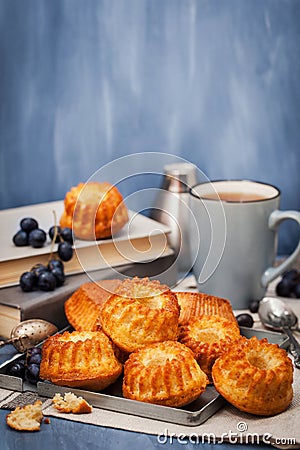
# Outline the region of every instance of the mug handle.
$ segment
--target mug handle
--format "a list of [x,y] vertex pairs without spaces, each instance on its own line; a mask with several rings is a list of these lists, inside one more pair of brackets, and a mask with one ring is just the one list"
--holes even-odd
[[[268,284],[285,271],[293,264],[300,254],[300,238],[298,244],[298,245],[291,255],[286,258],[281,264],[276,267],[271,267],[267,269],[263,274],[261,280],[262,285],[265,289]],[[269,220],[269,228],[272,230],[277,228],[283,221],[287,219],[291,219],[297,222],[300,227],[300,212],[291,210],[283,211],[276,210],[271,213]]]

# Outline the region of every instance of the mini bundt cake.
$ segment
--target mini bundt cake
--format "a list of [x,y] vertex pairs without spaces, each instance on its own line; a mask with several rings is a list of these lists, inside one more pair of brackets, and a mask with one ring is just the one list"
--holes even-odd
[[64,201],[64,210],[60,220],[60,226],[71,228],[76,238],[86,240],[90,240],[107,238],[118,232],[129,221],[128,211],[121,194],[117,188],[109,183],[105,182],[101,183],[97,182],[90,182],[86,183],[79,183],[77,187],[72,187],[70,191],[66,194]]
[[182,344],[176,341],[166,341],[153,344],[131,353],[124,366],[123,391],[123,395],[127,398],[144,402],[176,407],[183,406],[193,401],[205,391],[208,381],[208,379],[197,363],[191,350]]
[[68,321],[76,331],[97,331],[97,322],[101,308],[104,303],[120,284],[121,280],[103,280],[98,282],[89,282],[82,284],[64,304],[65,314]]
[[122,365],[117,359],[114,353],[113,346],[110,340],[102,331],[88,332],[66,332],[49,337],[45,342],[42,349],[42,358],[40,368],[40,379],[47,380],[57,385],[75,387],[97,391],[100,391],[112,383],[118,378],[122,371]]
[[176,292],[177,297],[181,310],[180,312],[179,325],[184,325],[188,323],[191,318],[205,315],[214,316],[220,316],[225,318],[236,323],[236,320],[232,308],[230,301],[226,299],[218,297],[203,293],[193,292]]
[[180,327],[179,340],[193,351],[195,358],[203,371],[206,373],[210,382],[212,382],[211,370],[213,365],[217,358],[233,345],[233,343],[241,337],[239,328],[235,322],[226,319],[222,317],[212,316],[193,317],[187,325]]
[[157,281],[151,281],[147,278],[142,279],[136,278],[124,280],[113,295],[106,301],[101,310],[100,315],[100,324],[103,330],[120,349],[128,353],[150,344],[166,340],[177,340],[178,336],[178,322],[180,311],[176,295],[168,287],[161,284]]
[[239,342],[217,359],[212,369],[212,374],[215,387],[220,394],[229,402],[240,410],[257,415],[270,416],[282,412],[287,409],[293,397],[293,390],[292,386],[293,378],[293,365],[285,350],[279,348],[277,344],[272,344],[268,343],[267,339],[258,340],[256,336],[250,339],[242,338]]

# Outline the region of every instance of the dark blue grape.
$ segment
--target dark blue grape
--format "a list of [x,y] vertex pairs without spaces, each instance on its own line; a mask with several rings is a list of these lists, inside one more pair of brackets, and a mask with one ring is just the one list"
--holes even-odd
[[43,264],[39,263],[35,265],[29,270],[35,275],[36,279],[36,283],[38,278],[41,273],[46,271],[48,270],[46,266]]
[[285,297],[291,297],[293,292],[294,284],[293,280],[287,279],[282,279],[276,286],[276,293],[278,296]]
[[37,382],[39,379],[39,374],[40,368],[39,364],[31,363],[33,364],[28,364],[25,370],[25,379],[32,384],[37,384]]
[[62,239],[66,242],[70,242],[68,243],[73,244],[73,236],[72,229],[66,227],[61,229],[61,235]]
[[239,326],[247,327],[248,328],[252,328],[254,323],[253,317],[250,314],[244,313],[237,315],[236,318],[237,321]]
[[68,261],[72,258],[73,254],[73,249],[70,243],[66,242],[61,242],[58,246],[58,254],[61,260],[64,261]]
[[39,347],[31,347],[31,348],[27,350],[27,356],[35,355],[36,354],[40,354],[42,353],[42,349]]
[[28,233],[23,230],[19,230],[13,237],[13,243],[17,246],[27,246],[28,244]]
[[63,285],[65,281],[65,275],[63,271],[61,269],[57,268],[53,268],[51,271],[51,273],[55,276],[56,280],[56,286],[59,287]]
[[35,286],[36,279],[35,275],[31,272],[24,272],[21,276],[19,281],[21,289],[25,292],[29,292],[33,290]]
[[49,271],[45,271],[40,274],[37,281],[37,285],[40,290],[45,291],[52,291],[55,289],[56,285],[56,279],[54,275]]
[[295,284],[293,291],[293,292],[296,297],[296,298],[300,298],[300,283],[298,282],[299,283]]
[[259,304],[261,302],[258,300],[252,300],[249,304],[249,309],[251,313],[257,313],[259,308]]
[[299,292],[299,288],[297,288],[297,286],[300,282],[300,272],[295,269],[290,269],[283,274],[281,281],[277,284],[276,289],[276,294],[283,297],[291,297],[295,296],[298,297],[300,293]]
[[28,366],[30,364],[35,364],[39,365],[41,362],[42,357],[41,353],[37,353],[27,356],[27,362]]
[[28,240],[29,245],[30,245],[35,248],[41,248],[44,244],[46,242],[47,236],[44,230],[38,228],[33,230],[29,233]]
[[64,271],[64,265],[62,261],[58,259],[51,259],[48,264],[48,268],[51,272],[54,268],[57,268],[61,270],[62,271]]
[[32,231],[33,230],[38,228],[38,223],[34,218],[26,217],[28,218],[23,218],[20,223],[21,229],[28,233]]
[[6,370],[6,374],[9,375],[24,379],[25,375],[25,360],[19,360],[17,361],[12,363],[8,366]]
[[298,275],[298,273],[296,269],[292,269],[288,271],[287,271],[282,275],[282,279],[286,280],[290,280],[293,281],[297,279]]
[[55,241],[55,243],[59,243],[60,241],[61,228],[58,226],[53,226],[49,229],[48,233],[51,240],[52,242],[54,237],[55,232],[55,228],[58,229],[56,230],[57,234]]

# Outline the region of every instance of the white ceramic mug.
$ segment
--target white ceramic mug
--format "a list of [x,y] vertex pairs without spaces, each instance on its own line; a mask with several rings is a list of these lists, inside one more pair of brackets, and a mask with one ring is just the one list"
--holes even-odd
[[291,255],[282,263],[278,266],[274,267],[277,250],[277,231],[280,224],[287,219],[295,220],[300,226],[300,211],[279,211],[280,195],[279,189],[272,185],[246,180],[225,180],[198,184],[190,190],[190,208],[196,220],[191,222],[190,238],[193,263],[193,271],[196,278],[199,291],[213,295],[229,299],[234,309],[243,309],[248,308],[250,300],[262,298],[269,283],[291,266],[300,254],[300,241]]

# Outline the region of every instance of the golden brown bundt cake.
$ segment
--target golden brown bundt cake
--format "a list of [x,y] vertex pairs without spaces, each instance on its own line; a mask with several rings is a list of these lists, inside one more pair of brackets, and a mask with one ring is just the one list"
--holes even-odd
[[65,227],[72,228],[76,238],[87,240],[101,239],[110,237],[121,229],[128,221],[128,211],[121,194],[117,188],[109,183],[105,182],[101,183],[97,182],[89,182],[87,183],[79,183],[77,187],[72,187],[70,191],[66,194],[64,201],[64,211],[60,220],[60,226]]
[[255,336],[250,339],[242,338],[239,342],[218,358],[213,367],[212,372],[214,384],[218,392],[229,402],[239,409],[246,412],[258,415],[270,416],[282,412],[287,409],[293,397],[293,391],[292,387],[293,377],[293,365],[285,350],[279,348],[277,344],[272,344],[268,343],[267,339],[258,340]]
[[131,353],[124,366],[123,393],[124,397],[135,400],[167,406],[179,407],[190,403],[203,393],[206,388],[208,381],[206,376],[197,363],[191,350],[182,344],[176,341],[166,341],[153,344]]
[[97,330],[97,322],[101,308],[104,303],[120,284],[121,280],[104,280],[97,282],[89,282],[82,284],[64,304],[65,314],[68,321],[76,331],[93,331]]
[[58,385],[74,387],[99,391],[103,389],[112,383],[118,378],[122,371],[122,365],[117,359],[114,353],[112,344],[108,337],[101,331],[89,332],[66,332],[49,337],[45,342],[42,349],[42,359],[40,367],[40,378],[51,382]]
[[202,293],[194,292],[176,292],[177,298],[181,309],[180,313],[179,324],[183,325],[187,324],[192,317],[207,315],[211,316],[214,315],[223,317],[236,323],[236,320],[232,308],[230,301],[226,299]]
[[100,323],[104,331],[120,349],[126,352],[130,352],[155,342],[167,340],[176,340],[178,336],[178,321],[180,310],[176,295],[168,287],[161,284],[157,281],[150,281],[148,278],[140,279],[136,277],[124,281],[110,298],[106,301],[101,310],[100,315]]
[[187,325],[180,327],[179,340],[193,351],[195,358],[203,371],[206,373],[210,382],[212,382],[211,370],[213,365],[217,358],[233,345],[233,343],[241,337],[239,328],[236,323],[233,322],[222,317],[212,316],[193,317]]

